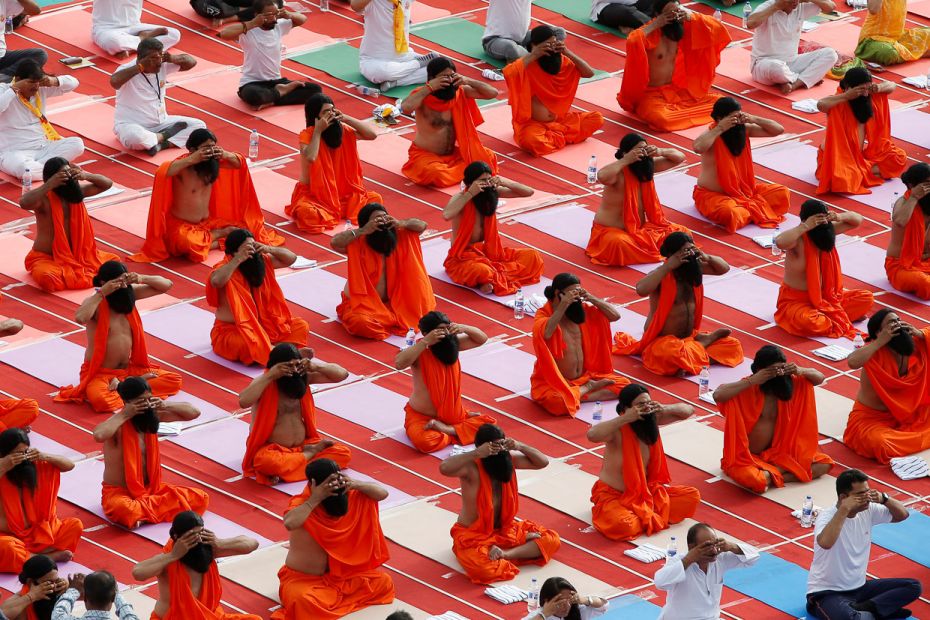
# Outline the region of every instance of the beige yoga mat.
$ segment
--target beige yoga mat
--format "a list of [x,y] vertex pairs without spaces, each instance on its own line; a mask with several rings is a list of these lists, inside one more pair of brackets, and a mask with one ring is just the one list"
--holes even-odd
[[218,566],[221,575],[230,580],[274,601],[279,601],[279,584],[277,573],[284,564],[287,553],[287,549],[281,544],[262,549],[244,556],[239,556],[220,562]]
[[531,498],[589,524],[592,522],[591,505],[591,489],[598,478],[576,465],[553,459],[546,468],[539,470],[518,470],[518,477],[520,494]]
[[818,429],[820,433],[842,442],[849,415],[854,405],[853,400],[830,391],[824,388],[817,387],[814,389],[816,402],[818,421]]
[[424,620],[430,618],[431,614],[425,612],[402,601],[396,599],[392,604],[371,606],[344,616],[344,620],[384,620],[387,616],[396,611],[405,611],[411,615],[415,620]]

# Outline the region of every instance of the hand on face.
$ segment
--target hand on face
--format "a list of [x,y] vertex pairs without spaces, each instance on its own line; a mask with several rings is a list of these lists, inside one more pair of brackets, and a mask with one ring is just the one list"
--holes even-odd
[[246,239],[240,246],[235,253],[234,258],[240,263],[249,259],[258,252],[252,239]]
[[56,592],[57,580],[51,580],[31,585],[28,594],[35,601],[48,599]]
[[854,493],[849,495],[842,500],[839,507],[846,509],[849,514],[860,512],[865,509],[870,501],[869,492],[864,492],[860,493]]
[[682,248],[668,259],[668,264],[671,269],[676,269],[682,265],[693,256],[698,255],[696,247],[691,246],[687,246]]
[[565,310],[572,304],[577,301],[582,301],[586,293],[579,287],[568,291],[563,292],[559,302],[559,307]]
[[448,335],[450,334],[449,326],[439,326],[432,330],[424,336],[423,341],[426,346],[433,346],[439,342]]
[[902,325],[900,321],[889,320],[881,329],[876,339],[880,346],[888,345],[888,342],[902,331]]
[[735,111],[723,118],[718,124],[718,126],[722,133],[740,124],[744,123],[741,111]]
[[339,472],[335,472],[327,477],[322,483],[318,484],[311,480],[311,490],[310,499],[318,503],[329,497],[339,494],[345,486],[345,478]]
[[830,214],[824,213],[818,213],[807,218],[804,222],[804,226],[807,231],[813,230],[819,226],[831,223]]
[[176,558],[181,558],[189,551],[198,545],[202,542],[201,532],[194,529],[192,529],[174,541],[173,553]]
[[314,126],[315,132],[321,132],[327,128],[337,120],[335,108],[331,108],[321,112],[315,122]]
[[115,292],[121,289],[126,288],[127,284],[124,277],[121,276],[105,283],[100,287],[99,292],[104,298]]
[[78,591],[80,595],[83,595],[85,575],[83,574],[77,574],[73,575],[69,575],[68,582],[68,587],[74,589]]
[[564,617],[570,610],[575,595],[572,592],[564,591],[559,593],[554,597],[550,599],[543,605],[542,610],[545,617],[557,616],[558,617]]

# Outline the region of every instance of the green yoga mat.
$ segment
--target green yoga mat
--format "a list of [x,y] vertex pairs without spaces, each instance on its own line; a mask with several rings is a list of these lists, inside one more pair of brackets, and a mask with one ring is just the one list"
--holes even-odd
[[[319,70],[349,83],[365,85],[372,87],[377,87],[363,77],[359,70],[359,50],[346,42],[340,42],[294,56],[290,59],[299,63]],[[393,98],[404,98],[418,86],[411,85],[409,86],[398,86],[381,94]]]
[[591,7],[589,2],[583,2],[580,0],[537,0],[533,3],[538,6],[563,15],[568,18],[576,22],[586,25],[604,32],[611,33],[625,39],[627,36],[622,34],[617,30],[590,20]]
[[[719,9],[723,12],[728,13],[737,17],[742,18],[744,9],[745,2],[738,0],[733,6],[729,7],[724,6],[723,3],[716,0],[696,0],[699,2],[714,9]],[[746,0],[749,1],[754,10],[766,0]]]
[[469,57],[481,60],[493,66],[500,68],[504,66],[504,62],[495,59],[485,53],[482,44],[482,39],[484,35],[484,27],[474,22],[456,17],[449,17],[419,24],[411,27],[411,33],[417,36]]

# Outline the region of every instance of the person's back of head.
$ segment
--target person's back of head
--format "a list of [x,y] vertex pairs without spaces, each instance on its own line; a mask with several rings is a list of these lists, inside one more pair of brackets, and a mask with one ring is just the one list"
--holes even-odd
[[406,611],[402,610],[399,610],[394,612],[387,616],[386,620],[413,620],[412,615]]
[[97,571],[86,576],[84,580],[84,598],[85,604],[88,610],[110,611],[115,600],[117,592],[117,583],[113,575],[107,571]]

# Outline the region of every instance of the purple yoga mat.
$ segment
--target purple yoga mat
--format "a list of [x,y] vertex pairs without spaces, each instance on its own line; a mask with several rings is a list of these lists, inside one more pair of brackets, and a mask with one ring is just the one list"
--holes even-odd
[[754,163],[795,178],[814,186],[818,184],[814,174],[816,167],[817,147],[812,145],[795,141],[791,141],[757,149],[753,153]]
[[535,356],[532,351],[524,348],[515,348],[499,342],[494,342],[462,353],[460,359],[463,371],[468,374],[514,393],[528,393],[530,388],[530,377],[535,361]]
[[387,435],[396,430],[403,427],[405,416],[404,410],[408,397],[367,381],[360,381],[346,387],[323,392],[315,396],[317,407],[332,414],[380,433]]
[[170,442],[186,448],[236,472],[242,473],[241,463],[249,431],[249,425],[241,420],[231,417],[226,420],[215,422],[168,439]]
[[84,454],[33,431],[29,433],[30,446],[47,454],[63,456],[73,461],[78,461],[84,458]]
[[336,319],[336,306],[341,302],[341,293],[345,286],[346,279],[323,269],[308,269],[280,278],[279,283],[286,299],[328,318]]
[[779,287],[777,283],[752,273],[731,268],[731,272],[721,277],[708,278],[705,284],[704,291],[706,297],[767,322],[772,322],[774,318],[774,311]]
[[930,115],[919,109],[909,108],[907,109],[899,109],[891,111],[891,135],[896,138],[901,139],[920,146],[926,149],[930,149]]
[[886,212],[891,213],[895,201],[906,192],[906,188],[900,180],[896,178],[885,181],[882,185],[871,188],[871,194],[858,195],[844,194],[847,197],[856,201]]
[[577,203],[548,208],[519,215],[513,218],[515,220],[538,230],[548,235],[583,249],[587,247],[595,214],[594,212]]
[[876,287],[893,293],[924,305],[930,305],[928,301],[919,298],[912,294],[899,291],[892,286],[888,280],[886,273],[882,266],[886,256],[886,250],[863,241],[858,243],[850,244],[837,247],[843,269],[845,275]]

